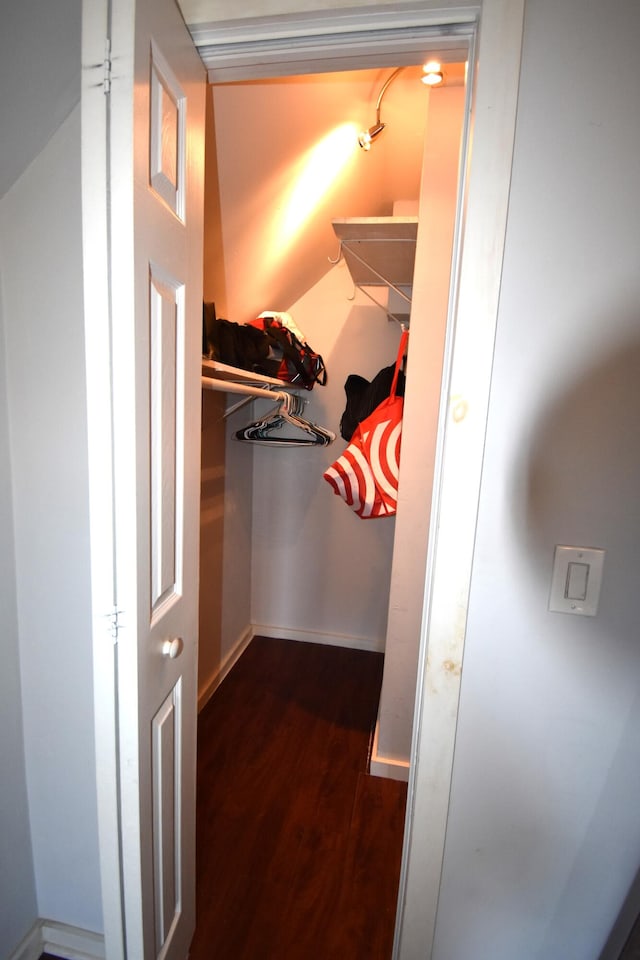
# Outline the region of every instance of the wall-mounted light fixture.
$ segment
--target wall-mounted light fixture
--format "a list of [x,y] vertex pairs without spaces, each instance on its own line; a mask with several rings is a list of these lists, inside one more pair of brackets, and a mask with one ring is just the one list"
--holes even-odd
[[370,150],[371,144],[376,137],[384,130],[386,124],[379,122],[359,134],[358,139],[359,146],[366,151]]
[[404,67],[400,67],[393,71],[384,83],[377,98],[376,107],[376,123],[367,130],[360,133],[358,137],[358,142],[361,148],[366,151],[370,150],[371,144],[376,137],[384,130],[385,125],[381,120],[381,105],[384,94],[391,83]]
[[[376,102],[376,120],[374,125],[359,134],[358,139],[359,146],[366,151],[370,150],[372,142],[384,130],[386,125],[381,119],[381,104],[385,93],[391,83],[404,67],[399,67],[391,73],[382,86]],[[430,61],[423,66],[423,75],[421,79],[423,83],[429,86],[435,86],[441,84],[444,78],[441,68],[441,63],[437,61]]]

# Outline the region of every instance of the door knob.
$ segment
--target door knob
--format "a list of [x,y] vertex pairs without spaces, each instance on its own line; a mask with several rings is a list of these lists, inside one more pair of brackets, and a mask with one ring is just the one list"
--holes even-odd
[[177,637],[175,638],[165,640],[162,645],[162,652],[163,656],[173,659],[177,658],[182,652],[184,647],[184,643],[181,637]]

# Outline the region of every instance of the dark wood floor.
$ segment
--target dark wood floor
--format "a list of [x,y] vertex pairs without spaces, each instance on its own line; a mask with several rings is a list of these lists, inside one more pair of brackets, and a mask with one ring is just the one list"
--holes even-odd
[[198,754],[197,929],[189,957],[193,960],[387,960],[391,956],[407,785],[366,775],[368,752],[377,709],[382,670],[381,654],[256,637],[200,716]]
[[620,956],[619,960],[640,960],[640,916],[636,921],[628,940]]
[[200,716],[198,753],[197,874],[197,927],[189,960],[388,960],[391,956],[407,785],[366,775],[368,755],[377,709],[382,672],[382,655],[311,644],[256,637]]

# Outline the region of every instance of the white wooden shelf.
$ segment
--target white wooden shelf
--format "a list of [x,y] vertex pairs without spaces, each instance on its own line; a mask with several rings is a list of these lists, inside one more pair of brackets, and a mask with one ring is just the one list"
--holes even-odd
[[341,251],[356,286],[385,286],[393,288],[412,288],[418,223],[418,217],[393,217],[346,218],[333,220],[332,225],[341,245]]
[[[408,328],[412,290],[418,223],[418,218],[414,216],[393,216],[333,219],[332,225],[340,244],[339,258],[343,257],[356,287],[362,290],[369,299],[384,311],[389,319],[397,321],[404,328]],[[388,292],[387,304],[383,303],[366,288],[387,288]]]

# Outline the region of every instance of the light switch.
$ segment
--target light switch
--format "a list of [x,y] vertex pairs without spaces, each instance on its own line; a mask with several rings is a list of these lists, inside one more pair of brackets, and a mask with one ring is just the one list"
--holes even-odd
[[570,600],[585,601],[587,596],[587,587],[589,576],[589,564],[580,562],[569,562],[565,593],[565,597]]
[[558,545],[555,549],[549,607],[549,611],[591,616],[597,614],[605,551],[600,549],[564,546]]

